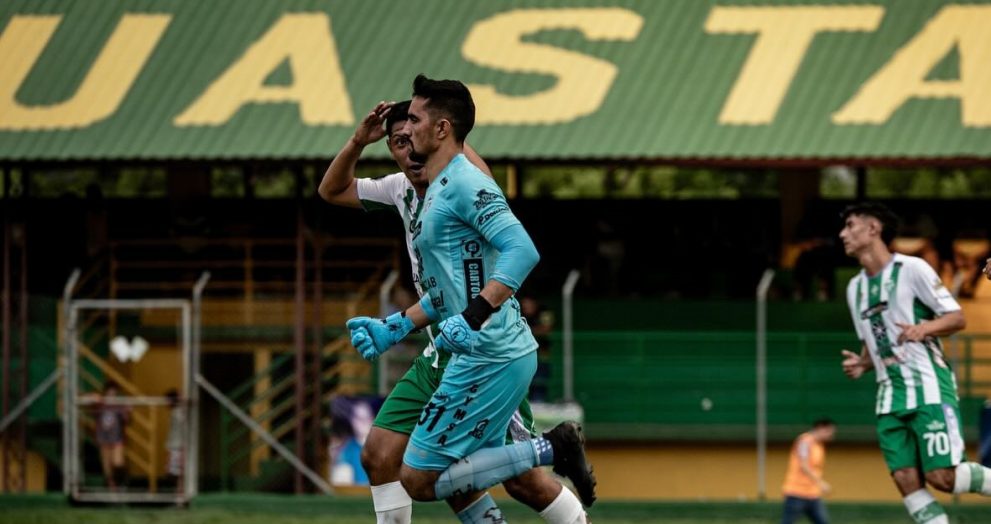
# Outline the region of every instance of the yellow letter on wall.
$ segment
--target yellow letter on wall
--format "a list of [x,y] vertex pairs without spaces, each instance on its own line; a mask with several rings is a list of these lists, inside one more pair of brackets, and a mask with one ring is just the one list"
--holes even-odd
[[0,130],[37,130],[86,127],[109,116],[115,112],[145,64],[171,19],[171,15],[146,15],[126,14],[121,20],[72,97],[66,101],[44,106],[25,106],[17,102],[16,93],[60,23],[61,16],[13,16],[0,38]]
[[[174,119],[175,126],[223,126],[242,106],[253,103],[298,103],[302,122],[308,125],[331,125],[350,124],[354,122],[350,99],[346,89],[337,51],[330,30],[330,19],[325,13],[296,13],[284,15],[207,89],[193,104]],[[267,76],[287,58],[292,71],[293,83],[287,86],[265,86],[264,82]]]
[[538,73],[556,76],[557,81],[551,89],[526,96],[500,95],[492,85],[469,85],[478,110],[477,121],[482,124],[546,124],[567,122],[595,112],[602,104],[618,72],[616,65],[604,60],[543,44],[521,41],[524,36],[548,30],[573,29],[580,31],[588,40],[615,40],[632,41],[639,33],[644,21],[640,15],[629,10],[616,8],[578,8],[574,9],[521,9],[498,14],[473,26],[465,40],[462,50],[463,56],[476,64],[509,72]]
[[710,33],[758,33],[757,39],[718,117],[721,124],[751,125],[771,124],[816,33],[830,31],[872,31],[876,29],[883,15],[883,8],[878,6],[800,6],[796,7],[713,7],[704,29]]
[[[946,6],[908,43],[896,52],[892,59],[873,75],[844,107],[833,115],[832,119],[835,124],[884,124],[897,109],[911,98],[960,98],[963,125],[969,127],[991,127],[991,6]],[[956,46],[959,52],[959,81],[926,80],[926,76]]]

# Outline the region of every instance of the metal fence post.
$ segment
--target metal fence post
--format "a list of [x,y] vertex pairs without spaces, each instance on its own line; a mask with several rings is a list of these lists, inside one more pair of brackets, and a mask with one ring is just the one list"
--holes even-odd
[[756,295],[757,303],[756,326],[756,425],[757,453],[758,500],[766,500],[766,467],[767,445],[767,366],[766,362],[767,342],[766,338],[767,322],[767,314],[766,310],[767,294],[776,271],[770,268],[765,270],[758,285]]

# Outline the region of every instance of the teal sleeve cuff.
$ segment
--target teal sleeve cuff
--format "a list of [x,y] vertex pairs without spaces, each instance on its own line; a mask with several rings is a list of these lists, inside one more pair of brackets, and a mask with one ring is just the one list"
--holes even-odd
[[439,320],[439,315],[432,303],[429,293],[425,293],[420,299],[419,303],[424,312],[431,323],[435,322]]

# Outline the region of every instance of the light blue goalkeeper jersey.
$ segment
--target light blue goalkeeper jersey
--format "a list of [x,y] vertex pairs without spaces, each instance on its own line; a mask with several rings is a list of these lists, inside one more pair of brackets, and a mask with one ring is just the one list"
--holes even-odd
[[[412,227],[413,250],[420,273],[419,282],[442,319],[460,314],[471,299],[478,295],[488,280],[494,279],[515,288],[510,278],[493,272],[499,253],[488,241],[505,228],[521,224],[510,209],[498,185],[471,163],[463,154],[458,154],[430,184],[425,195],[423,209]],[[487,362],[499,362],[514,359],[535,351],[537,343],[520,311],[516,298],[510,298],[483,324],[477,345],[469,358]]]

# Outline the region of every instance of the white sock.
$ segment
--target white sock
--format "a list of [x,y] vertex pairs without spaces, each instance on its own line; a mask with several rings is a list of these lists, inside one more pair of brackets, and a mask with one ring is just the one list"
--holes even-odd
[[948,519],[942,507],[929,492],[924,489],[920,489],[904,497],[903,501],[910,515],[917,524],[948,524]]
[[980,464],[971,462],[964,462],[955,467],[955,482],[953,494],[974,493],[978,493],[987,496],[991,496],[991,469],[985,467]]
[[377,524],[411,524],[412,500],[399,481],[389,483],[377,486],[371,486],[371,490],[376,517]]
[[538,513],[548,524],[584,524],[586,520],[585,517],[585,512],[582,505],[576,496],[566,487],[563,486],[560,493],[547,507]]

